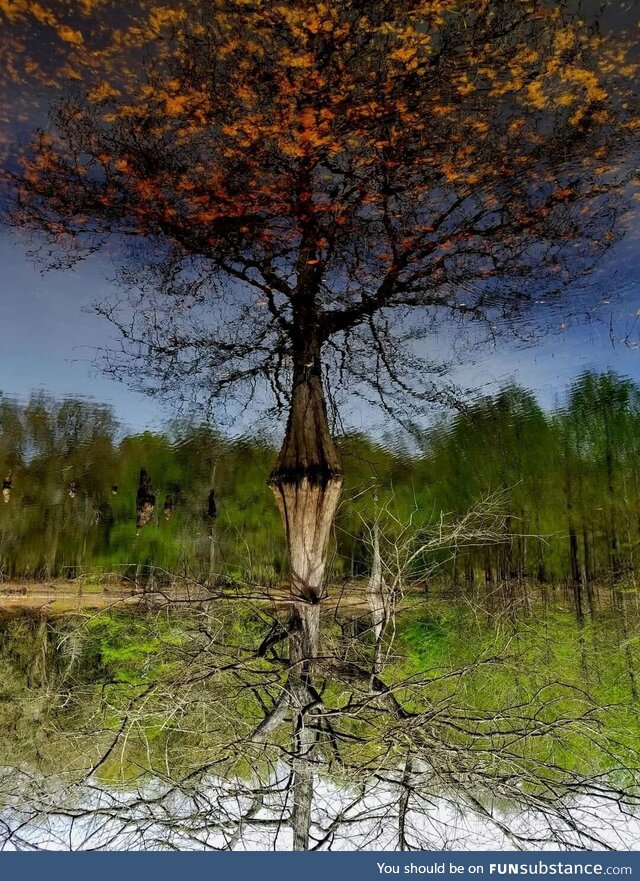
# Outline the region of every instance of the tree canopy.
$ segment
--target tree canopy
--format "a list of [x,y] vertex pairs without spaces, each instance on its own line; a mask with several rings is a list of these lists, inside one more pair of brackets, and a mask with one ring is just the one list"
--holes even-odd
[[[431,392],[410,340],[424,337],[438,321],[481,320],[496,333],[527,307],[542,313],[617,238],[617,216],[638,120],[634,35],[619,27],[614,41],[578,4],[522,0],[421,0],[417,2],[213,2],[111,4],[89,0],[61,17],[55,5],[3,3],[10,74],[62,89],[53,117],[23,153],[21,170],[14,175],[14,223],[46,233],[69,261],[115,241],[136,243],[136,266],[126,274],[131,296],[101,308],[121,329],[131,377],[138,385],[183,393],[185,381],[207,398],[255,390],[266,379],[278,401],[288,398],[290,362],[310,362],[322,355],[324,364],[355,378],[353,390]],[[46,34],[50,52],[36,52],[26,28]],[[411,385],[402,368],[419,367],[419,383]]]

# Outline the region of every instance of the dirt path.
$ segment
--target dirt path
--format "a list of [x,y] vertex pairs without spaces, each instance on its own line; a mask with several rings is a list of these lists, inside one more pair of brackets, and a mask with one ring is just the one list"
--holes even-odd
[[[153,592],[136,589],[133,584],[125,582],[100,585],[79,580],[70,582],[7,582],[0,584],[0,612],[16,612],[34,610],[48,610],[55,614],[79,612],[83,610],[130,607],[147,601],[155,605],[174,602],[178,603],[204,599],[207,595],[199,588],[199,596],[190,596],[183,586],[167,586]],[[368,613],[368,609],[363,588],[355,585],[340,585],[331,589],[323,606],[325,613],[335,613],[338,607],[352,615]],[[226,597],[229,601],[256,602],[268,602],[285,607],[290,601],[287,586],[278,586],[260,591],[253,589],[230,591]]]
[[55,612],[71,612],[86,609],[95,609],[106,608],[113,605],[124,605],[137,602],[139,597],[135,596],[128,585],[105,586],[87,585],[80,582],[50,582],[16,583],[6,582],[0,585],[0,611],[38,610],[48,608]]

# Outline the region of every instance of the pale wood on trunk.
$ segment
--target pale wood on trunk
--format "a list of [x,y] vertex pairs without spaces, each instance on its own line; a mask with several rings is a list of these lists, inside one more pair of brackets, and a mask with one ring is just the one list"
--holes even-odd
[[284,441],[270,480],[280,512],[286,536],[290,571],[291,608],[288,625],[290,670],[288,682],[294,729],[294,748],[292,789],[293,801],[291,819],[294,851],[309,849],[314,776],[313,762],[318,733],[309,724],[310,677],[314,661],[318,656],[320,635],[320,604],[325,595],[325,573],[331,528],[342,490],[342,470],[339,456],[330,430],[320,368],[318,351],[299,358],[295,366],[290,408]]
[[384,635],[389,619],[390,612],[389,605],[389,591],[384,576],[380,547],[379,524],[377,519],[373,524],[372,537],[372,559],[371,572],[366,591],[367,600],[371,615],[373,632],[375,639],[375,649],[373,669],[374,677],[382,671],[382,660]]
[[[302,607],[319,603],[324,595],[324,580],[330,532],[342,489],[342,469],[339,455],[330,431],[318,357],[302,359],[295,369],[290,408],[284,441],[270,480],[282,518],[288,549],[292,599],[299,608],[294,610],[294,630],[316,629],[312,624],[313,616]],[[311,631],[308,635],[306,650],[314,650],[318,640]]]

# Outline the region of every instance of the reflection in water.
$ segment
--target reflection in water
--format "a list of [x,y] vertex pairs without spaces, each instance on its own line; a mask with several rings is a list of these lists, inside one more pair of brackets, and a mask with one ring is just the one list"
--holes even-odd
[[34,234],[33,254],[64,272],[104,247],[117,268],[112,295],[94,307],[119,338],[102,353],[106,371],[142,390],[233,417],[260,404],[288,411],[280,453],[262,436],[224,438],[210,428],[180,423],[164,433],[122,437],[110,410],[80,401],[0,401],[0,475],[6,475],[0,517],[0,577],[7,592],[29,595],[32,583],[62,581],[84,595],[74,616],[20,615],[4,627],[0,759],[7,847],[62,841],[69,846],[289,846],[296,850],[360,844],[405,848],[466,842],[457,819],[518,846],[606,844],[590,814],[635,806],[637,671],[640,395],[617,376],[585,374],[571,391],[566,409],[545,415],[530,394],[512,386],[398,449],[358,435],[334,437],[342,391],[412,422],[452,395],[447,358],[509,335],[527,341],[587,300],[597,264],[630,223],[623,201],[638,125],[635,44],[621,14],[546,3],[384,3],[326,2],[242,4],[85,4],[77,16],[44,1],[13,5],[0,40],[9,57],[5,118],[14,121],[35,90],[50,111],[48,130],[20,139],[12,121],[4,144],[7,217],[15,229]]
[[544,414],[529,393],[512,387],[423,434],[413,448],[352,435],[341,442],[348,478],[336,525],[326,598],[317,603],[292,600],[286,580],[286,555],[271,494],[264,481],[275,453],[265,438],[227,438],[201,426],[183,425],[159,435],[121,436],[109,410],[83,402],[34,398],[25,407],[3,399],[0,444],[7,494],[0,510],[0,557],[4,618],[0,632],[0,828],[4,847],[456,848],[489,847],[631,847],[636,833],[638,723],[637,650],[640,625],[636,582],[640,495],[637,478],[640,397],[634,384],[613,375],[585,374],[570,391],[565,409]]
[[[485,511],[487,499],[503,494],[491,541],[473,545],[459,535],[456,548],[416,557],[411,574],[415,578],[437,563],[438,576],[474,595],[497,589],[526,603],[541,591],[553,605],[553,585],[569,584],[576,615],[583,618],[597,611],[596,585],[611,585],[609,601],[621,608],[636,576],[640,492],[637,463],[640,458],[640,394],[634,382],[615,375],[586,373],[568,391],[564,408],[545,414],[531,393],[512,386],[469,407],[456,418],[422,433],[412,448],[393,435],[381,442],[353,433],[340,441],[346,474],[330,578],[352,579],[369,574],[369,555],[361,539],[383,510],[394,539],[409,520],[416,529],[432,524],[445,511],[451,518],[464,519],[470,510]],[[0,398],[0,474],[5,473],[5,504],[0,505],[0,572],[3,580],[113,577],[141,586],[155,568],[157,577],[212,581],[215,577],[250,584],[276,584],[286,578],[287,560],[279,516],[265,481],[277,453],[267,437],[225,437],[202,425],[177,425],[159,434],[122,435],[109,409],[83,401],[57,401],[36,395],[26,405]]]
[[[245,785],[217,779],[203,780],[197,793],[157,781],[132,793],[90,784],[69,794],[63,790],[52,790],[39,805],[27,810],[5,809],[0,816],[5,849],[110,850],[156,849],[291,850],[294,841],[287,808],[290,768],[284,765],[281,774],[260,787],[257,797]],[[398,850],[402,839],[404,850],[512,850],[515,842],[521,848],[544,849],[546,841],[554,848],[560,839],[571,850],[599,846],[617,850],[634,849],[640,834],[639,817],[619,808],[614,800],[586,795],[572,805],[570,822],[559,824],[552,836],[546,813],[497,811],[491,817],[479,815],[473,808],[450,797],[427,798],[420,794],[421,785],[428,789],[428,782],[416,774],[411,781],[413,792],[404,800],[401,781],[386,783],[372,781],[367,787],[351,790],[319,777],[315,778],[311,819],[311,838],[314,849],[347,850]]]
[[[186,605],[149,594],[144,608],[48,618],[42,612],[21,614],[3,621],[0,657],[3,687],[0,818],[4,848],[48,848],[419,849],[520,847],[632,847],[639,828],[631,770],[637,763],[638,726],[633,704],[618,691],[618,705],[604,705],[619,684],[620,658],[605,618],[587,632],[571,623],[571,615],[556,623],[566,634],[562,645],[541,642],[551,622],[495,620],[486,609],[434,604],[426,617],[423,603],[406,598],[400,610],[391,605],[381,653],[372,610],[365,601],[321,615],[319,655],[301,670],[291,646],[297,637],[285,613],[263,598],[237,603],[221,590]],[[571,669],[582,656],[583,670]]]

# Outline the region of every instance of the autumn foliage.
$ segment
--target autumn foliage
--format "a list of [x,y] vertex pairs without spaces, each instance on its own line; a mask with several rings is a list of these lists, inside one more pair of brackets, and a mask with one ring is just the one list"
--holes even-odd
[[[521,302],[523,278],[552,288],[591,260],[609,230],[594,228],[611,207],[612,184],[637,125],[633,42],[622,35],[614,42],[560,4],[457,0],[387,3],[315,3],[238,2],[114,5],[86,0],[69,21],[58,18],[56,6],[3,1],[11,70],[17,78],[31,77],[60,95],[52,124],[43,129],[26,152],[18,190],[17,221],[47,232],[60,244],[80,252],[93,249],[112,234],[154,237],[176,254],[203,257],[211,270],[233,277],[267,306],[270,319],[289,337],[302,303],[313,301],[314,322],[323,341],[391,306],[447,306],[472,313],[495,304],[507,310]],[[49,35],[61,66],[52,71],[52,53],[38,53],[24,38],[36,28]]]

